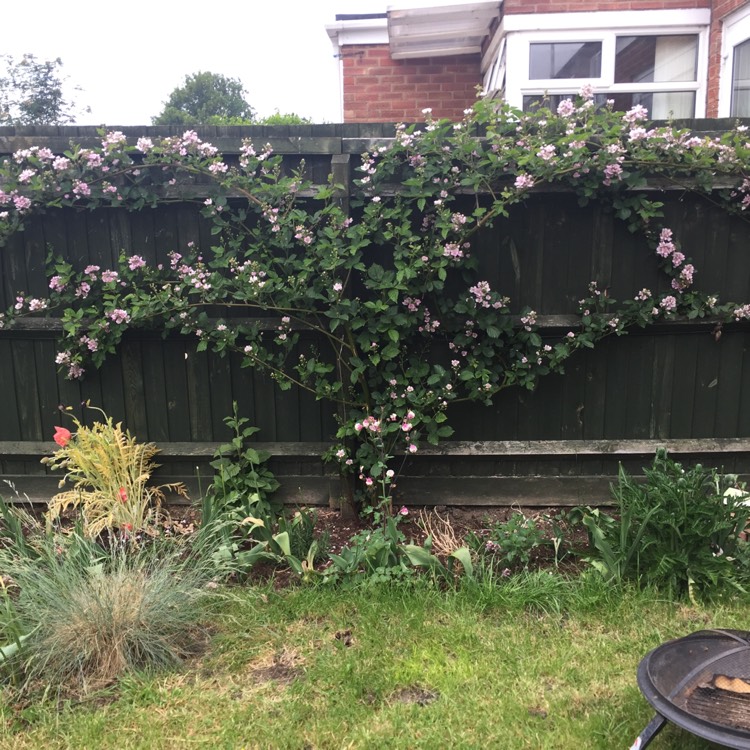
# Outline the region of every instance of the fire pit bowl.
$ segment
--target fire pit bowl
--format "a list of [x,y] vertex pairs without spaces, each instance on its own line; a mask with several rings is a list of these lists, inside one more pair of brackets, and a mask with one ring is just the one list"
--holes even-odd
[[637,679],[640,691],[658,713],[636,740],[630,750],[643,750],[668,721],[702,738],[727,747],[750,750],[750,632],[731,630],[704,630],[663,644],[648,653],[639,664]]

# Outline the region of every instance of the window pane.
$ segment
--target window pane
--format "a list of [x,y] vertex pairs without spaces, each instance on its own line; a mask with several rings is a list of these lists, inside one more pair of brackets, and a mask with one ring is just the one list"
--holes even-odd
[[654,92],[650,93],[618,93],[608,94],[607,97],[614,100],[614,109],[618,111],[626,111],[638,104],[648,109],[650,119],[664,120],[672,118],[683,119],[694,117],[695,109],[695,92]]
[[651,82],[695,81],[697,76],[698,35],[683,35],[681,36],[630,36],[617,38],[615,66],[615,83]]
[[[575,103],[579,94],[572,92],[568,94],[538,94],[524,95],[522,107],[524,111],[531,111],[544,106],[554,112],[564,99],[570,99]],[[596,107],[600,107],[604,106],[608,95],[604,94],[595,94],[594,101]]]
[[533,80],[548,79],[584,79],[599,78],[601,74],[601,42],[585,42],[573,43],[534,43],[530,45],[530,55],[529,78]]
[[732,86],[731,116],[742,117],[750,117],[750,40],[747,40],[734,48],[734,54]]

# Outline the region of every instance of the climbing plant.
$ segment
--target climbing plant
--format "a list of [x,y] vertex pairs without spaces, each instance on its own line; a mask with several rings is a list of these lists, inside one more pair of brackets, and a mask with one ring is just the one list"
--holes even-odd
[[[658,191],[642,190],[653,179],[696,192],[743,218],[750,203],[749,140],[743,125],[718,137],[699,137],[671,126],[652,127],[642,106],[624,113],[596,106],[588,87],[552,112],[547,109],[526,113],[480,99],[460,122],[436,121],[427,109],[423,126],[397,126],[394,137],[363,153],[349,213],[339,205],[337,185],[312,186],[305,177],[304,166],[289,175],[271,148],[244,141],[237,160],[226,158],[194,132],[155,140],[144,137],[130,144],[121,132],[107,132],[96,149],[73,146],[62,155],[37,147],[16,151],[0,167],[0,243],[19,231],[33,215],[64,206],[151,208],[199,182],[204,193],[198,208],[210,226],[211,244],[173,248],[166,263],[153,266],[137,254],[123,253],[116,268],[78,267],[52,250],[49,259],[49,295],[38,299],[19,290],[14,306],[0,318],[0,325],[11,327],[17,317],[30,314],[60,316],[63,327],[57,362],[70,378],[81,378],[116,350],[126,329],[148,327],[195,337],[199,350],[240,353],[244,365],[268,371],[282,389],[295,386],[338,404],[339,429],[328,456],[359,477],[365,486],[386,496],[395,474],[389,462],[395,455],[416,453],[423,442],[437,443],[451,434],[447,408],[462,401],[490,402],[498,392],[513,385],[532,389],[545,374],[560,371],[571,354],[604,338],[678,316],[735,321],[750,319],[750,304],[724,301],[692,287],[696,270],[674,227],[665,226]],[[472,248],[478,234],[542,186],[562,185],[584,204],[593,200],[608,206],[634,232],[641,232],[666,280],[666,291],[634,288],[632,298],[616,301],[593,279],[579,302],[579,323],[555,340],[541,337],[534,309],[512,316],[508,297],[480,277]],[[229,309],[245,311],[243,318],[215,313]]]

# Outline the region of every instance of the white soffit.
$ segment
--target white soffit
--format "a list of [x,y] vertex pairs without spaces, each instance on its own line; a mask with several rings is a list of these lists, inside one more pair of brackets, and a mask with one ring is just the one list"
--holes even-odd
[[502,0],[444,5],[434,4],[429,7],[411,7],[407,8],[390,6],[387,15],[388,35],[392,59],[402,59],[480,53],[484,42],[488,35],[493,21],[499,18]]

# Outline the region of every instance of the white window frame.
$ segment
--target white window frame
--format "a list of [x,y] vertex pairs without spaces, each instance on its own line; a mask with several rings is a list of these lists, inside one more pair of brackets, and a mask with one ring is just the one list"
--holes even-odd
[[734,49],[741,43],[750,39],[750,5],[746,5],[730,14],[722,20],[722,37],[719,88],[718,117],[731,117],[732,80],[734,65]]
[[[607,94],[622,93],[695,92],[695,118],[705,117],[706,100],[710,9],[692,10],[648,11],[607,11],[584,13],[505,15],[504,22],[507,35],[505,54],[507,62],[505,98],[511,105],[522,108],[524,96],[576,93],[583,85],[591,84],[595,93]],[[673,82],[614,83],[616,38],[622,36],[668,36],[697,35],[698,41],[696,80]],[[598,41],[602,43],[602,64],[600,78],[533,80],[529,78],[530,45],[534,43],[585,42]]]

